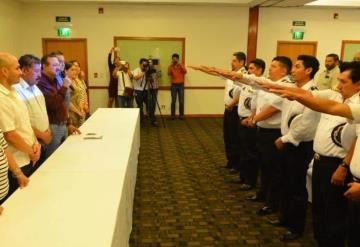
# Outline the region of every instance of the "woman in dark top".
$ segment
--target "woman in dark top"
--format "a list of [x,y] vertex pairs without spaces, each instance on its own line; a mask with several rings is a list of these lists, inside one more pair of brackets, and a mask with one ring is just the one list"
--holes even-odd
[[[114,99],[117,97],[118,83],[117,79],[113,77],[113,72],[115,68],[115,67],[120,65],[120,59],[117,54],[117,52],[113,46],[108,55],[108,65],[110,76],[110,80],[108,90],[109,99],[108,102],[108,107],[111,108],[113,107]],[[113,61],[111,60],[112,55],[114,56]]]

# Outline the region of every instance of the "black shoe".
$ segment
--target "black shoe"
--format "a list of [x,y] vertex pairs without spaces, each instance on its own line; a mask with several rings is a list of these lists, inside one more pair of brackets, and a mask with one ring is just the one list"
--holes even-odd
[[175,116],[171,116],[171,120],[176,120],[176,117]]
[[231,173],[229,174],[235,174],[240,173],[238,171],[232,168],[231,168],[229,172]]
[[246,191],[250,190],[254,188],[252,185],[244,183],[244,185],[243,183],[240,187],[240,190],[245,191]]
[[267,215],[271,214],[275,212],[275,210],[268,206],[265,206],[263,207],[257,211],[257,215],[264,216],[262,215]]
[[184,116],[179,116],[179,120],[184,120]]
[[281,240],[286,242],[291,241],[297,240],[297,239],[301,238],[301,235],[299,233],[291,232],[293,231],[288,231],[282,236]]
[[248,201],[255,202],[259,202],[264,201],[257,195],[256,194],[246,197],[247,202]]
[[284,227],[286,227],[286,224],[278,218],[274,219],[272,219],[268,220],[268,223],[273,226]]

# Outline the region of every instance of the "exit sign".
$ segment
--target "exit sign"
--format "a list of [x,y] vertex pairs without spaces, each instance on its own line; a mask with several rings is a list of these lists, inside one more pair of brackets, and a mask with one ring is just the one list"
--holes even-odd
[[71,35],[71,28],[67,27],[60,27],[57,29],[57,33],[58,37],[70,37]]
[[295,40],[303,40],[304,36],[304,32],[302,31],[293,31],[292,35],[292,39]]
[[69,16],[56,16],[56,22],[71,22],[71,17]]
[[304,21],[293,21],[292,24],[294,26],[305,26],[306,24],[306,22]]

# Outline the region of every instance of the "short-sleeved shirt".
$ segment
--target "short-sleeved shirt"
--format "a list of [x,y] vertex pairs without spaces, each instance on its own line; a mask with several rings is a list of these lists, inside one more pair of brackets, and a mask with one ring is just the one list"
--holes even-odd
[[[136,90],[143,91],[144,89],[146,90],[148,89],[148,85],[146,83],[146,76],[144,73],[144,76],[138,80],[134,79],[133,80],[134,89]],[[138,76],[142,72],[141,68],[136,68],[136,69],[132,71],[132,73],[134,77]]]
[[187,74],[186,68],[181,64],[176,64],[175,67],[172,63],[168,68],[168,74],[171,78],[171,82],[174,84],[180,84],[184,83],[185,77],[186,72]]
[[[256,108],[256,114],[258,114],[270,106],[275,108],[281,111],[282,107],[283,99],[279,96],[269,92],[262,90],[256,90],[254,97],[254,102],[253,107]],[[265,120],[257,122],[257,126],[268,129],[280,129],[281,121],[281,112],[277,112]],[[293,85],[289,77],[290,76],[286,76],[273,83],[281,84],[283,83],[287,83],[287,85]]]
[[356,123],[356,133],[358,138],[357,139],[353,156],[350,164],[350,168],[351,172],[356,178],[360,179],[360,132],[360,104],[351,104],[350,102],[349,106],[352,113],[352,115],[354,119],[353,123]]
[[13,86],[17,93],[20,99],[25,103],[28,110],[31,124],[31,126],[37,129],[42,132],[46,131],[49,127],[49,121],[46,106],[45,99],[42,93],[39,88],[35,85],[29,85],[26,81],[21,78],[19,83]]
[[117,95],[119,96],[123,96],[124,94],[125,87],[129,87],[133,88],[132,81],[130,78],[129,74],[123,71],[119,71],[117,72],[118,80],[118,86]]
[[[292,143],[293,145],[298,146],[300,142],[305,142],[312,141],[315,135],[316,130],[320,117],[320,113],[314,111],[296,101],[289,101],[288,99],[284,99],[282,108],[281,125],[281,131],[282,135],[281,139],[283,143]],[[312,80],[302,86],[302,89],[311,91],[315,86],[314,81]],[[298,115],[298,125],[291,124]]]
[[319,90],[331,89],[335,90],[338,82],[337,77],[340,72],[340,70],[338,66],[337,66],[330,70],[327,70],[327,69],[323,71],[318,73],[315,78],[316,84]]
[[[30,119],[26,105],[18,97],[16,91],[12,89],[11,91],[6,88],[0,83],[0,127],[4,133],[12,131],[16,131],[16,132],[28,145],[32,146],[36,143],[36,138],[31,125]],[[15,160],[20,167],[30,164],[30,158],[27,154],[15,148],[13,145],[9,144],[9,149],[13,155]]]
[[0,200],[4,198],[7,194],[9,189],[8,174],[8,163],[7,158],[4,151],[8,146],[5,140],[1,128],[0,130]]
[[[346,154],[346,150],[342,146],[341,141],[341,135],[338,141],[337,137],[337,133],[341,134],[340,128],[347,123],[346,118],[325,113],[321,113],[320,120],[315,134],[314,141],[314,151],[319,154],[324,156],[333,157],[343,158]],[[316,91],[312,91],[312,93],[315,97],[329,99],[341,103],[344,101],[342,96],[340,93],[333,90],[328,89],[326,90]],[[360,101],[359,95],[358,93],[345,100],[345,103],[359,103]],[[353,140],[345,140],[350,142]]]

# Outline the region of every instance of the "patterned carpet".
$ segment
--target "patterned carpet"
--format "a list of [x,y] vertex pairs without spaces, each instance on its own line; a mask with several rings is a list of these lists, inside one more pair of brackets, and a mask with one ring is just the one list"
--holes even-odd
[[290,246],[294,247],[307,246],[315,246],[312,234],[310,215],[308,217],[306,233],[301,241],[286,243],[281,242],[280,238],[286,229],[270,226],[267,222],[268,216],[257,216],[256,212],[262,204],[245,201],[245,197],[250,193],[241,191],[238,184],[227,183],[226,181],[233,178],[237,178],[237,175],[231,175],[228,170],[223,168],[225,164],[223,139],[222,138],[222,119],[189,119],[183,120],[167,121],[167,128],[157,128],[146,126],[141,129],[141,144],[133,216],[133,229],[129,245],[133,247],[182,246],[214,246],[243,247],[252,246],[271,247]]

